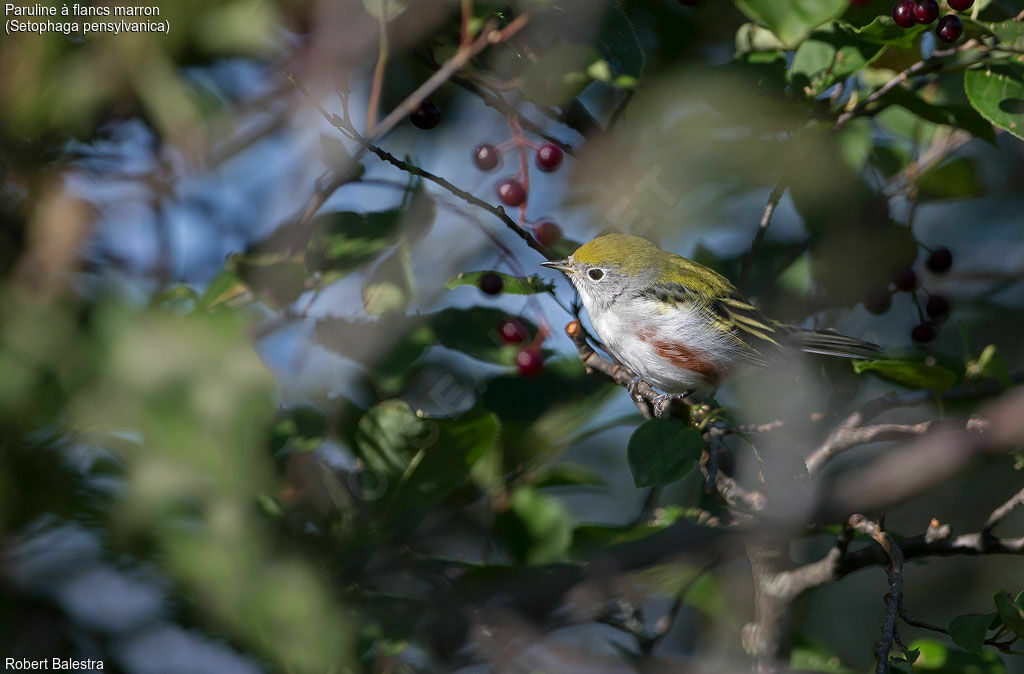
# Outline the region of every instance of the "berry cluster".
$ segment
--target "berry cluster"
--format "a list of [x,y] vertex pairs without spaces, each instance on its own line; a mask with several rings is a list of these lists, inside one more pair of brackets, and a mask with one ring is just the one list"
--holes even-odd
[[[963,21],[955,14],[948,14],[939,18],[939,3],[935,0],[898,0],[892,10],[892,16],[895,23],[904,28],[909,28],[917,24],[924,25],[929,25],[938,20],[935,30],[936,35],[939,40],[946,43],[951,43],[960,38],[963,32]],[[974,4],[974,0],[946,0],[947,4],[952,11],[964,11],[968,9]],[[855,4],[864,4],[860,2]]]
[[[524,347],[517,353],[515,361],[518,372],[523,376],[534,376],[540,373],[543,367],[543,355],[538,344],[542,339],[542,335],[538,335],[536,339]],[[503,343],[511,345],[521,345],[529,339],[529,333],[522,322],[512,317],[505,317],[497,327],[498,336]],[[504,288],[504,282],[501,276],[494,272],[486,272],[478,279],[478,288],[486,294],[493,296],[500,294]]]
[[[518,146],[529,147],[535,151],[535,165],[542,172],[552,172],[559,168],[564,158],[564,154],[561,148],[550,142],[536,144],[519,137],[497,146],[490,143],[483,143],[473,148],[472,159],[474,164],[480,171],[491,171],[497,168],[505,151]],[[496,191],[499,201],[506,206],[525,208],[528,192],[524,165],[516,176],[503,178],[496,184]],[[535,238],[544,246],[552,246],[562,239],[562,233],[558,225],[547,218],[531,227]]]
[[[920,321],[911,331],[912,340],[919,343],[932,342],[938,335],[938,329],[940,322],[947,318],[951,311],[951,303],[945,296],[925,292],[929,295],[923,313],[918,303],[918,310]],[[930,273],[937,274],[947,273],[952,266],[953,258],[951,251],[944,246],[932,250],[925,262],[925,266]],[[917,303],[916,291],[920,285],[918,273],[911,266],[898,270],[892,278],[892,284],[897,291],[913,293]],[[888,288],[880,288],[870,292],[863,302],[866,309],[871,313],[878,315],[886,313],[892,305],[891,292]]]

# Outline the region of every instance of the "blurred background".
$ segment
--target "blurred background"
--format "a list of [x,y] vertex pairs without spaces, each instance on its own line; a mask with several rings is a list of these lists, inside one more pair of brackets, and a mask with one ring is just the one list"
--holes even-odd
[[[738,542],[683,545],[633,568],[591,571],[623,548],[688,520],[727,536],[731,515],[692,461],[645,485],[630,438],[644,419],[621,387],[585,370],[563,329],[577,311],[573,288],[539,263],[609,230],[638,234],[721,271],[770,316],[806,327],[828,328],[885,345],[885,362],[857,364],[807,356],[783,373],[748,374],[726,385],[708,405],[732,425],[785,423],[771,432],[726,439],[723,467],[801,528],[833,476],[891,452],[900,443],[876,443],[842,455],[811,485],[802,461],[860,403],[890,391],[933,390],[928,403],[889,414],[892,423],[965,418],[987,401],[943,401],[945,391],[983,385],[994,397],[1020,380],[1024,315],[1024,29],[1020,2],[979,0],[962,14],[965,33],[950,47],[928,26],[898,27],[889,0],[669,1],[180,0],[156,4],[169,33],[6,33],[0,40],[0,603],[0,657],[102,659],[105,670],[136,672],[747,671],[740,630],[754,611],[750,564]],[[816,589],[794,604],[791,666],[804,671],[867,671],[878,636],[887,581],[880,566]],[[991,612],[994,592],[1024,590],[1019,557],[980,555],[907,563],[905,604],[913,615],[942,626],[957,615]],[[1021,488],[1020,459],[990,456],[885,512],[892,534],[921,534],[934,516],[957,532],[978,531],[991,511]],[[919,640],[926,671],[1024,671],[1017,655],[958,650],[942,635],[905,626],[903,641]],[[836,520],[794,534],[787,546],[795,564],[817,560],[834,541]],[[1024,517],[1015,512],[999,531],[1021,533]],[[893,77],[926,63],[894,87]]]

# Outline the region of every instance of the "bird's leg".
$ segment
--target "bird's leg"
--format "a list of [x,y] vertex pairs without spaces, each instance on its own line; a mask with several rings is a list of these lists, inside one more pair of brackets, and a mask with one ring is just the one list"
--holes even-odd
[[663,393],[656,397],[652,404],[653,411],[655,418],[667,418],[671,416],[671,407],[673,402],[675,402],[675,396]]
[[627,384],[626,389],[633,401],[644,400],[638,389],[639,385],[644,381],[638,374]]

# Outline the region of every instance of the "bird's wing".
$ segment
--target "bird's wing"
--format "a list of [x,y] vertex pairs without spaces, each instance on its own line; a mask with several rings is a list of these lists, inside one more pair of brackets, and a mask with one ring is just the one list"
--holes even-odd
[[752,364],[764,367],[769,366],[776,360],[780,349],[779,339],[783,328],[765,317],[739,294],[723,277],[717,278],[729,285],[725,288],[715,288],[728,291],[726,295],[711,299],[692,290],[683,283],[656,283],[644,292],[645,296],[656,301],[673,305],[683,305],[701,312],[711,325],[730,337],[741,349],[744,359]]

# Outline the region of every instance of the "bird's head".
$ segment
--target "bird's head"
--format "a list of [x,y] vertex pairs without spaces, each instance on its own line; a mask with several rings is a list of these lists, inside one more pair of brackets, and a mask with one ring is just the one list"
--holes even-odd
[[652,243],[643,238],[622,234],[608,234],[594,239],[578,248],[572,255],[565,259],[541,263],[543,266],[563,272],[580,294],[587,309],[606,307],[623,295],[638,294],[655,283],[665,270],[665,258],[667,254]]

